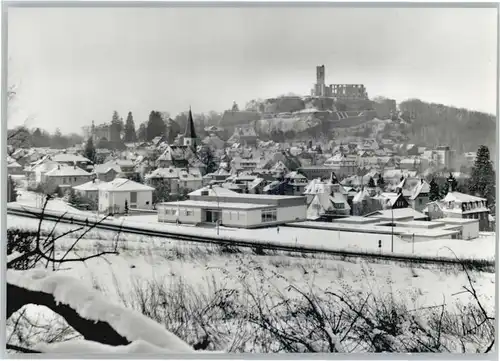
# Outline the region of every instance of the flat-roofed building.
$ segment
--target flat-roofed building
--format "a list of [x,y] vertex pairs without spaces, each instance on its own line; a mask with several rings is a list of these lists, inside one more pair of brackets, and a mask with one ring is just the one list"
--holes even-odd
[[159,222],[177,222],[191,224],[218,224],[223,226],[241,228],[253,228],[277,225],[306,219],[307,206],[305,196],[288,196],[238,193],[216,185],[200,189],[189,194],[189,200],[174,202],[161,203],[157,205]]

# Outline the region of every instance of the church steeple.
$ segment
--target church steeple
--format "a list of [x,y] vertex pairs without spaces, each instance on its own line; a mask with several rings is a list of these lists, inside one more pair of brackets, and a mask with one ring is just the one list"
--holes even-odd
[[197,140],[194,123],[194,122],[191,109],[191,106],[188,113],[188,117],[186,126],[186,130],[184,136],[184,145],[187,146],[196,147],[196,138]]

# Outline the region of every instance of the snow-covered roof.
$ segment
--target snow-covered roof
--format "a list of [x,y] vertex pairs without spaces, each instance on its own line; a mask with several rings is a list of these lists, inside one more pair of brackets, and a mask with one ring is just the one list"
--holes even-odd
[[365,199],[371,198],[370,197],[370,195],[367,189],[362,189],[354,196],[352,201],[353,203],[357,203],[361,202]]
[[22,167],[18,162],[14,160],[14,161],[9,162],[7,166],[9,168],[22,168]]
[[450,192],[446,195],[442,201],[445,202],[455,202],[459,203],[476,202],[486,201],[486,199],[454,191],[455,192]]
[[424,193],[429,193],[430,191],[430,184],[426,181],[422,179],[421,181],[417,183],[417,185],[413,188],[412,193],[410,197],[411,200],[413,200],[419,196],[419,194]]
[[99,186],[99,190],[111,191],[115,192],[116,191],[133,191],[131,192],[138,191],[153,191],[155,188],[124,178],[115,178],[113,181],[104,183]]
[[102,186],[104,182],[100,181],[97,178],[96,180],[87,182],[83,184],[76,186],[73,187],[73,189],[83,191],[95,191],[99,190],[99,186],[101,185]]
[[426,219],[427,217],[426,215],[417,211],[412,208],[396,208],[398,209],[386,210],[382,210],[375,212],[371,215],[367,215],[367,217],[379,218],[388,219],[394,218],[395,219],[409,218],[418,219]]
[[56,162],[91,162],[89,159],[78,154],[62,153],[51,156],[51,159]]
[[92,175],[88,172],[76,166],[69,166],[59,165],[46,173],[45,175],[50,177],[51,176],[89,176]]

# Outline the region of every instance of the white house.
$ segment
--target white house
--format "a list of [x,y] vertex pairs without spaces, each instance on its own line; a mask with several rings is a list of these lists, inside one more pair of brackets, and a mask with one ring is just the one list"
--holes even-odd
[[152,196],[154,188],[149,186],[138,183],[128,179],[120,178],[115,178],[113,181],[105,183],[99,186],[99,212],[110,213],[124,213],[126,203],[129,209],[152,209]]
[[59,187],[65,187],[69,188],[75,186],[83,184],[91,180],[92,176],[90,173],[76,166],[58,165],[57,166],[43,175],[42,180],[48,184]]
[[80,195],[84,197],[92,200],[96,202],[98,202],[99,190],[99,186],[101,186],[106,182],[103,182],[97,179],[94,179],[86,183],[76,186],[73,187],[73,190]]

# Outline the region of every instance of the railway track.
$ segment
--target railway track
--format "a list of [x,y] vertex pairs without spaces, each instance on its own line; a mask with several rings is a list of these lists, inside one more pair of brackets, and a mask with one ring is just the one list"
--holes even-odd
[[[155,237],[208,245],[214,245],[265,250],[289,252],[303,254],[325,254],[334,256],[354,258],[368,258],[398,262],[412,263],[437,264],[448,264],[452,265],[467,264],[472,265],[474,262],[476,267],[487,269],[495,267],[495,262],[487,260],[460,259],[414,256],[368,252],[325,249],[314,247],[288,245],[270,241],[250,241],[224,236],[217,237],[186,234],[164,231],[155,230],[139,227],[123,225],[119,225],[112,221],[104,220],[90,220],[86,217],[78,214],[65,215],[46,211],[43,216],[44,220],[83,226],[92,226],[93,228],[117,232]],[[7,208],[7,215],[37,219],[40,219],[41,214],[41,210],[18,209]]]

